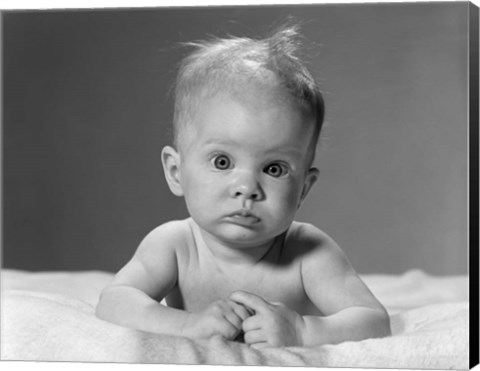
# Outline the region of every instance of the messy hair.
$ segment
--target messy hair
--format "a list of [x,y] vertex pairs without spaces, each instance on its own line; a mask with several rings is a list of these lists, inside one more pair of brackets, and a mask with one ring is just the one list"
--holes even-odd
[[174,144],[178,148],[183,127],[192,120],[203,99],[212,96],[218,92],[248,95],[247,90],[256,84],[261,84],[269,78],[273,78],[280,89],[284,91],[290,100],[306,110],[315,119],[315,127],[312,143],[315,149],[324,119],[324,103],[322,95],[314,79],[304,64],[297,55],[301,47],[300,37],[297,26],[284,26],[265,39],[259,39],[232,37],[223,39],[217,38],[211,40],[186,44],[194,48],[193,52],[183,60],[180,66],[175,87],[174,126]]

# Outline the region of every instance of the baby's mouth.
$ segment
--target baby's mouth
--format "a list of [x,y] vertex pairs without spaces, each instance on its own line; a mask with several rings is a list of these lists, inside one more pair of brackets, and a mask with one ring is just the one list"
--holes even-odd
[[228,215],[228,219],[238,224],[245,226],[250,226],[259,222],[261,220],[255,214],[250,211],[246,209],[240,209]]

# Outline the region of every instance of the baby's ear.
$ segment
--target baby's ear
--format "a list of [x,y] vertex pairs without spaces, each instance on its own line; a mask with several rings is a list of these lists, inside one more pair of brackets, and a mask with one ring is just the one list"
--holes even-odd
[[308,171],[308,173],[305,180],[300,199],[298,206],[299,209],[301,207],[300,206],[314,184],[317,180],[319,176],[319,170],[316,168],[311,167]]
[[162,163],[166,180],[171,191],[174,195],[179,196],[183,196],[183,190],[181,186],[180,158],[179,154],[173,147],[167,146],[163,148],[161,156],[162,156]]

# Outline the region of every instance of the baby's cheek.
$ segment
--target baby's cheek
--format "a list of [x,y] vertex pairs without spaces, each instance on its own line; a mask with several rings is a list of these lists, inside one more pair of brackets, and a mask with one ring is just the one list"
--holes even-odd
[[292,191],[284,194],[276,202],[276,213],[277,217],[284,219],[285,223],[290,223],[293,219],[298,209],[299,199],[296,192]]
[[191,195],[198,198],[199,197],[203,198],[212,196],[218,193],[218,189],[221,183],[217,180],[211,177],[205,176],[202,172],[198,171],[194,172],[192,172],[186,180],[186,187]]
[[302,188],[296,185],[291,187],[285,192],[285,203],[289,209],[296,209],[299,202],[301,198],[301,192]]

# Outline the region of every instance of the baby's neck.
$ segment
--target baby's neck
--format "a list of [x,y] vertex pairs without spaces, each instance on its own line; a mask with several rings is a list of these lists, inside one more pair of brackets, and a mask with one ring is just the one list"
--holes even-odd
[[238,266],[243,265],[254,265],[260,262],[274,258],[271,253],[272,253],[276,246],[280,246],[283,240],[284,234],[260,244],[251,245],[247,246],[243,245],[233,245],[220,240],[206,231],[195,225],[197,231],[196,236],[198,248],[203,249],[210,253],[212,258],[219,263]]

